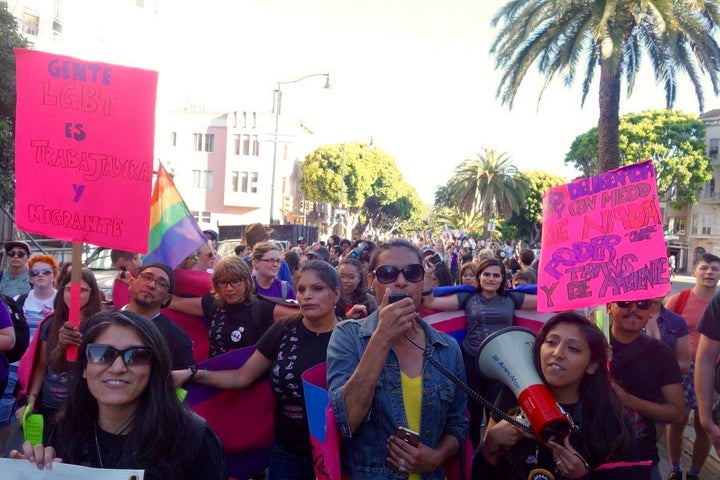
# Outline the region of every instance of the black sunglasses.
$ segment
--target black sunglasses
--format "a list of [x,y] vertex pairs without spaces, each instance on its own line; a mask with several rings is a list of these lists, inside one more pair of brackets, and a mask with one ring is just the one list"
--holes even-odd
[[9,251],[5,253],[7,256],[12,257],[24,258],[26,256],[26,252],[22,251]]
[[647,310],[651,308],[654,304],[654,302],[649,300],[643,300],[639,301],[620,301],[614,302],[621,308],[629,308],[631,304],[635,304],[638,309],[643,310]]
[[400,273],[402,273],[404,277],[408,282],[415,283],[422,281],[425,273],[424,267],[420,264],[411,264],[401,268],[391,265],[383,265],[379,267],[374,271],[374,275],[380,283],[389,284],[397,280]]
[[96,364],[111,365],[119,355],[126,366],[141,365],[150,365],[153,357],[152,348],[143,346],[131,347],[123,350],[119,350],[110,345],[91,343],[86,346],[86,356],[89,363]]

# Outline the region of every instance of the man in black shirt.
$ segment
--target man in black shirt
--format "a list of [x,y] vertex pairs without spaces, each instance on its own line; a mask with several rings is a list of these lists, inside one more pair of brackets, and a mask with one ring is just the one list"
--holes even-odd
[[130,279],[130,303],[122,310],[128,310],[139,314],[153,321],[165,338],[172,356],[172,370],[180,370],[185,369],[194,364],[192,349],[192,342],[186,333],[166,316],[161,313],[161,309],[169,304],[174,290],[175,283],[173,271],[167,265],[160,263],[150,263],[141,267],[136,278]]

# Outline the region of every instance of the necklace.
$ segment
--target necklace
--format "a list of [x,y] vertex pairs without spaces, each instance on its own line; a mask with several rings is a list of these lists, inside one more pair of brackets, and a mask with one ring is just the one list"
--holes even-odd
[[97,427],[97,422],[94,427],[94,437],[96,449],[99,461],[100,467],[101,469],[104,468],[98,440]]

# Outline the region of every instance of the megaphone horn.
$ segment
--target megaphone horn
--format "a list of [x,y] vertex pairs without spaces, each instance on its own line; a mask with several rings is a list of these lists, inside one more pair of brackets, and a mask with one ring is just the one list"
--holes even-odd
[[561,439],[568,435],[571,423],[561,410],[552,394],[538,374],[534,366],[532,348],[536,337],[530,329],[512,326],[497,331],[487,337],[480,346],[477,358],[479,368],[485,376],[498,380],[511,389],[518,400],[520,407],[529,421],[537,438],[544,442]]

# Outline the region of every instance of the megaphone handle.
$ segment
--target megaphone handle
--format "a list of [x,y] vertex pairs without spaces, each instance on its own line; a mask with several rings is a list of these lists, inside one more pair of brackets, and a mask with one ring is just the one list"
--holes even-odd
[[500,418],[505,420],[512,425],[531,434],[535,434],[530,426],[520,422],[495,406],[494,404],[483,397],[475,391],[431,356],[431,354],[424,348],[405,335],[405,338],[418,348],[424,352],[423,356],[425,357],[427,361],[457,386],[468,394],[468,396],[485,407]]

